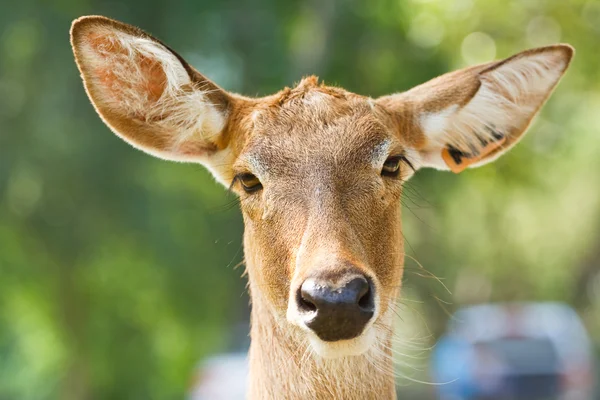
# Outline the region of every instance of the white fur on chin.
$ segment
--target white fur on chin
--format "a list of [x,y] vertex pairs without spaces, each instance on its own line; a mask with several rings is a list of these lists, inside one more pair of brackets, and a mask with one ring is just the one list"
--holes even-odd
[[351,339],[332,342],[326,342],[317,337],[313,332],[309,333],[309,344],[317,355],[327,359],[331,359],[361,355],[367,352],[374,344],[376,337],[373,326],[368,326],[362,334],[355,338]]

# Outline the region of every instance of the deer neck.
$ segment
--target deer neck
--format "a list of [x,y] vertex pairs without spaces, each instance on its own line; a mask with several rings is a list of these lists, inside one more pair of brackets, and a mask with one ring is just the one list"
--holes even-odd
[[381,400],[395,399],[395,390],[392,357],[386,349],[391,348],[391,333],[384,338],[380,338],[380,344],[377,350],[368,351],[363,355],[332,359],[324,359],[315,355],[305,341],[286,331],[276,319],[260,295],[251,290],[252,303],[251,330],[251,343],[249,355],[250,370],[249,379],[249,400],[288,399],[375,399]]

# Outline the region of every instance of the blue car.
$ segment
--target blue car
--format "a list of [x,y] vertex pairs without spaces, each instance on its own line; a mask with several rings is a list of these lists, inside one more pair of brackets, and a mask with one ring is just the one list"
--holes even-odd
[[467,307],[458,311],[451,320],[446,334],[439,341],[432,355],[431,368],[434,381],[440,383],[437,390],[440,399],[447,400],[553,400],[591,400],[594,388],[594,369],[591,343],[584,327],[575,311],[567,305],[556,303],[516,303],[512,304],[489,304]]

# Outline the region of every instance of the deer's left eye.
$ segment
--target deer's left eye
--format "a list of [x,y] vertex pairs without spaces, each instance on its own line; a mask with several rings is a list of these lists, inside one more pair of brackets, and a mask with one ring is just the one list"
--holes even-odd
[[400,171],[400,165],[404,157],[402,156],[392,156],[387,159],[384,164],[381,173],[382,176],[391,177],[397,177]]

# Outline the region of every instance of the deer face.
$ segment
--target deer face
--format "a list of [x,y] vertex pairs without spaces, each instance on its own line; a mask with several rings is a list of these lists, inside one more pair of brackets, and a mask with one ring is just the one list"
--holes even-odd
[[89,96],[103,120],[123,140],[152,155],[171,160],[203,163],[217,179],[239,195],[245,223],[245,252],[253,306],[270,315],[279,330],[311,344],[315,352],[327,358],[361,354],[391,331],[390,306],[399,293],[403,264],[403,245],[400,220],[400,199],[403,184],[420,167],[431,167],[456,172],[494,160],[518,141],[567,68],[573,52],[567,44],[525,51],[505,60],[472,67],[439,77],[409,91],[375,100],[319,84],[315,78],[307,78],[295,87],[264,98],[252,99],[225,92],[188,65],[176,53],[139,29],[101,17],[85,17],[72,24],[72,46]]
[[245,221],[245,248],[252,294],[262,295],[282,324],[291,324],[290,328],[308,336],[316,350],[325,355],[341,347],[352,353],[364,351],[371,325],[386,313],[390,299],[395,298],[402,274],[403,244],[400,231],[400,198],[402,184],[413,172],[405,156],[407,145],[405,138],[397,133],[391,117],[386,110],[369,99],[340,90],[319,86],[314,78],[308,78],[297,87],[279,95],[275,104],[263,105],[252,112],[252,133],[233,165],[234,182],[233,187],[239,194]]

